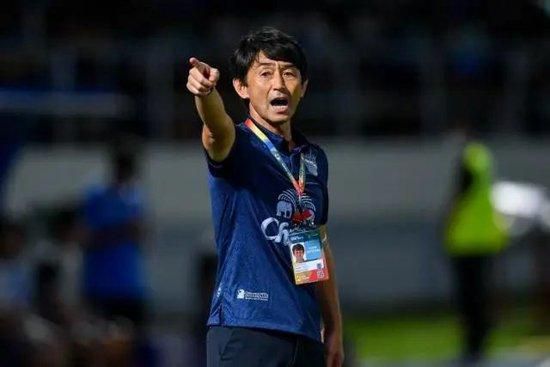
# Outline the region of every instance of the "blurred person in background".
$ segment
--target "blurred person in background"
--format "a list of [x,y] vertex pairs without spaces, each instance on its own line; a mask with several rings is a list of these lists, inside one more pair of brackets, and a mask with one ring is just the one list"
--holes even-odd
[[56,209],[49,222],[49,234],[48,239],[38,244],[36,251],[36,288],[35,301],[37,309],[40,315],[49,320],[64,326],[70,326],[72,320],[76,317],[83,304],[81,288],[82,268],[82,252],[81,243],[83,234],[78,221],[78,214],[76,208],[65,207]]
[[106,351],[98,353],[104,340],[108,339],[109,335],[102,329],[106,328],[104,320],[95,317],[87,312],[82,297],[81,285],[82,273],[82,247],[83,233],[76,207],[69,205],[54,208],[53,212],[47,221],[48,227],[48,236],[37,243],[33,256],[35,265],[34,306],[38,315],[56,325],[62,333],[68,344],[70,365],[83,366],[104,365]]
[[23,253],[25,242],[25,232],[22,226],[9,218],[0,218],[0,366],[31,366],[60,367],[66,365],[67,351],[65,342],[55,325],[34,313],[31,302],[33,295],[32,268],[30,263]]
[[[226,111],[221,97],[216,88],[220,75],[218,69],[191,57],[187,88],[194,96],[198,113],[203,122],[202,141],[208,162],[210,191],[219,262],[214,296],[212,300],[207,339],[207,365],[265,367],[287,365],[298,367],[341,367],[343,359],[342,324],[332,256],[326,237],[326,224],[328,212],[328,165],[325,153],[294,128],[291,121],[308,85],[307,62],[303,51],[294,39],[278,30],[266,27],[244,36],[232,58],[234,88],[247,107],[249,118],[243,123],[236,125]],[[296,285],[293,280],[289,234],[307,230],[317,234],[320,248],[324,248],[330,279],[316,283]],[[325,329],[322,336],[321,321]]]
[[22,326],[25,313],[30,309],[31,288],[30,269],[20,256],[24,242],[23,228],[7,218],[3,217],[0,221],[0,365],[9,365],[18,366],[28,362],[28,356],[27,351],[29,346],[24,334]]
[[137,162],[138,148],[135,141],[126,137],[114,143],[110,153],[111,173],[110,182],[100,185],[95,185],[88,190],[83,206],[83,221],[88,233],[83,256],[83,292],[87,303],[93,312],[109,321],[130,322],[136,333],[136,346],[134,357],[139,360],[134,363],[152,365],[148,342],[145,336],[147,316],[147,301],[145,272],[143,254],[144,224],[145,216],[143,194],[137,181],[138,171]]
[[469,127],[462,125],[459,132],[463,138],[455,191],[446,220],[444,239],[445,248],[451,260],[455,286],[455,297],[463,328],[463,344],[462,361],[466,364],[475,363],[483,358],[489,333],[493,322],[492,318],[494,311],[491,306],[490,294],[492,282],[492,264],[495,256],[504,248],[507,238],[503,220],[496,211],[491,200],[491,192],[493,181],[493,159],[489,148],[480,141],[472,138]]
[[533,254],[535,266],[536,282],[536,327],[535,332],[541,334],[550,334],[550,203],[547,203],[547,214],[546,223],[544,223],[542,217],[531,235],[533,243]]
[[5,210],[4,205],[4,197],[5,185],[8,179],[10,171],[19,153],[25,142],[27,131],[31,128],[27,124],[21,121],[17,121],[17,124],[0,122],[0,215]]

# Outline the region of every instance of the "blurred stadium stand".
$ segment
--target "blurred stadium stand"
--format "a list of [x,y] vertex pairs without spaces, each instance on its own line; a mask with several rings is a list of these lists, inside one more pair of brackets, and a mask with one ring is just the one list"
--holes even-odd
[[548,104],[550,83],[549,21],[544,11],[549,9],[546,1],[512,1],[503,6],[496,0],[476,1],[339,1],[303,2],[284,13],[272,1],[254,5],[246,1],[165,1],[107,2],[40,1],[32,2],[4,1],[0,34],[0,108],[2,123],[13,121],[8,114],[36,121],[31,140],[37,142],[100,141],[115,130],[133,131],[149,139],[165,141],[196,138],[199,125],[185,88],[188,57],[195,55],[222,69],[221,90],[233,115],[242,117],[244,112],[231,87],[227,60],[239,37],[252,28],[266,24],[278,26],[296,36],[306,49],[311,63],[311,88],[300,113],[300,125],[306,132],[328,136],[434,136],[442,133],[458,119],[470,119],[483,131],[491,133],[540,135],[550,133]]

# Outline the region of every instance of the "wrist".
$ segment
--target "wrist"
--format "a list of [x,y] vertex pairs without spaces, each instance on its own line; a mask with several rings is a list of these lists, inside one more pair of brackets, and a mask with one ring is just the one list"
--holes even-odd
[[203,101],[208,100],[211,95],[212,97],[212,92],[214,91],[215,87],[211,87],[207,92],[203,92],[195,94],[194,95],[197,99]]

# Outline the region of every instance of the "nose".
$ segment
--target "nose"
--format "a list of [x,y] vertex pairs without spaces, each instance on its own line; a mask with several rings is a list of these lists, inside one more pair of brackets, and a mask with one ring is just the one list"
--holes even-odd
[[282,90],[286,89],[286,87],[284,79],[281,71],[279,70],[278,69],[275,73],[273,80],[273,88],[277,90]]

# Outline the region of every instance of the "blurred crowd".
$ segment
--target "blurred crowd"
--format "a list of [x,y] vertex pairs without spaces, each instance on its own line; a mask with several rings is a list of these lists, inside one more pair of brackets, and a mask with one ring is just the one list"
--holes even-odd
[[[53,223],[51,242],[41,244],[48,254],[29,255],[23,225],[3,217],[0,240],[0,285],[1,289],[0,322],[0,342],[2,349],[0,356],[0,365],[7,366],[90,366],[127,365],[132,357],[132,345],[135,337],[134,330],[130,324],[122,320],[107,320],[82,307],[83,301],[74,284],[80,279],[74,273],[80,270],[78,259],[81,255],[81,251],[76,245],[76,223]],[[67,219],[75,214],[68,211],[59,211],[58,216]]]
[[148,309],[144,270],[142,262],[143,205],[136,182],[137,166],[135,153],[128,150],[124,144],[119,144],[111,154],[112,175],[109,182],[93,185],[83,197],[82,202],[50,209],[41,219],[43,230],[33,229],[34,236],[26,236],[33,221],[19,222],[6,216],[0,218],[0,366],[156,366],[155,352],[147,336]]
[[310,89],[301,110],[299,126],[309,134],[337,136],[409,135],[430,136],[441,134],[458,119],[469,119],[489,133],[541,135],[549,132],[547,103],[550,84],[549,20],[545,1],[510,1],[504,6],[497,0],[343,1],[300,2],[287,9],[279,7],[275,2],[215,1],[185,1],[81,2],[47,0],[32,2],[4,1],[0,31],[0,110],[2,122],[23,121],[34,124],[30,138],[37,142],[100,141],[116,130],[127,130],[153,140],[171,140],[197,137],[199,125],[185,90],[189,56],[197,56],[222,70],[220,86],[232,115],[245,116],[242,107],[231,89],[227,57],[242,34],[259,25],[271,24],[295,35],[307,51],[311,66]]

